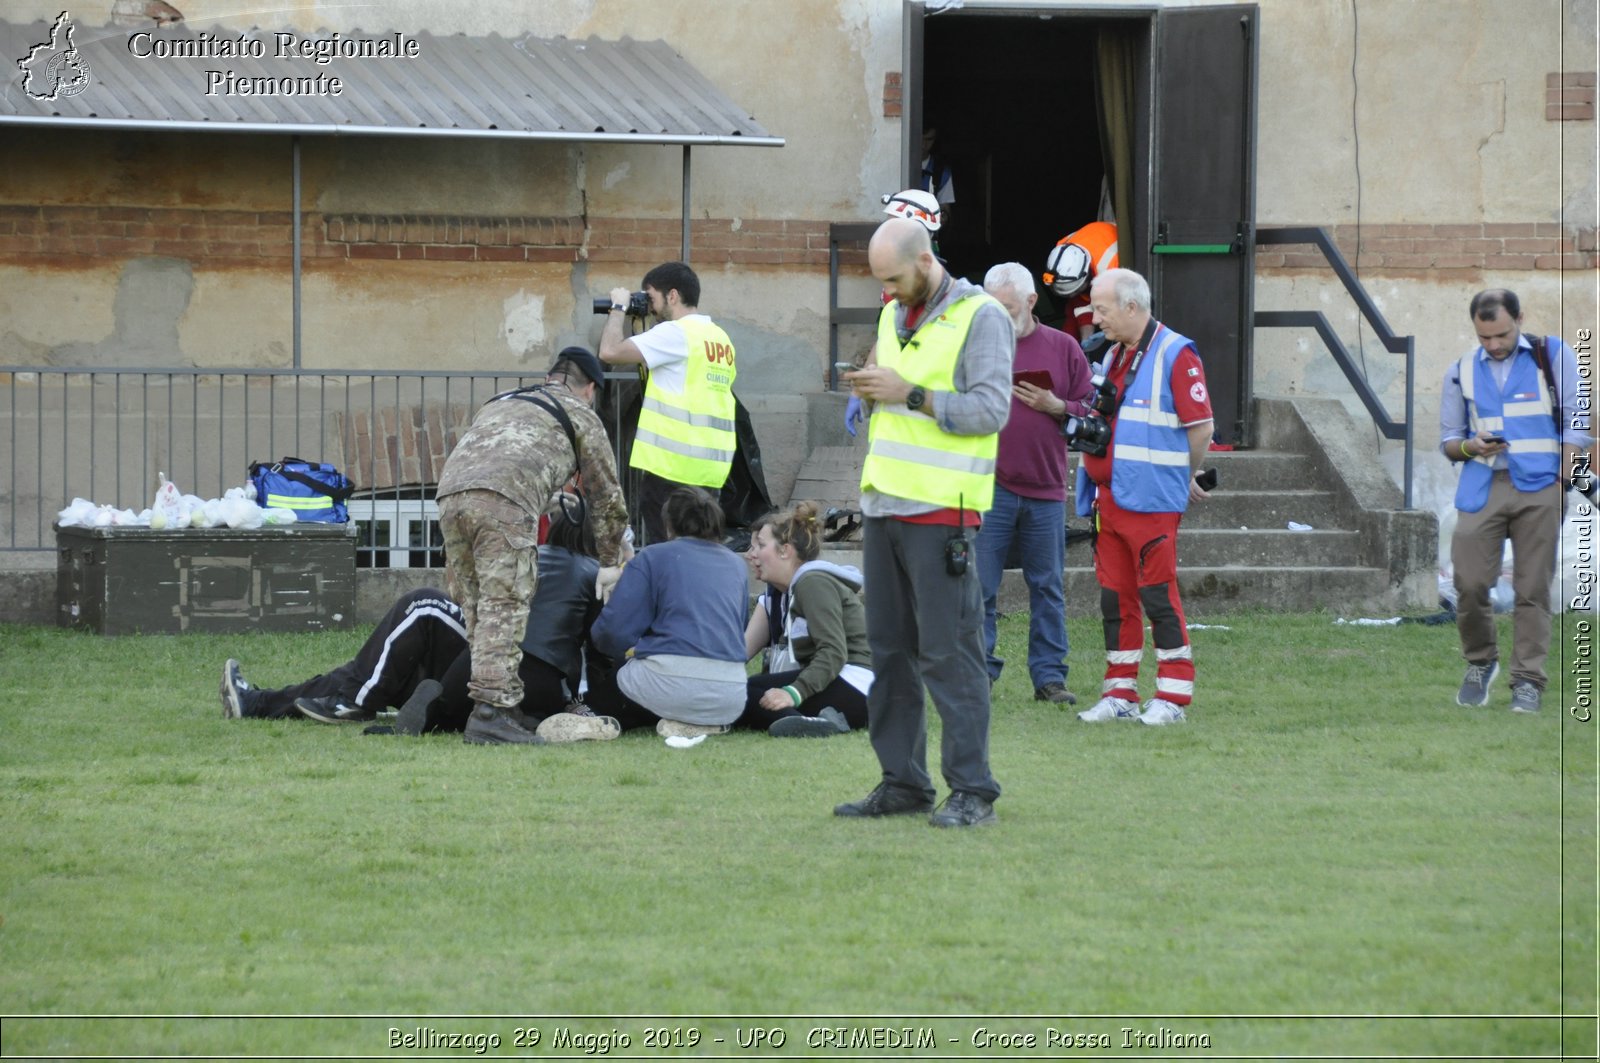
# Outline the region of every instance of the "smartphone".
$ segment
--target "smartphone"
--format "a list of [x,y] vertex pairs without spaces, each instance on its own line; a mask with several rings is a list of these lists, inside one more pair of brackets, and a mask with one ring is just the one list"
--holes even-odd
[[1509,442],[1506,437],[1498,436],[1489,436],[1484,438],[1484,442],[1494,444],[1505,445]]
[[834,366],[836,372],[841,374],[856,371],[861,368],[850,362],[840,361],[835,361]]
[[1051,378],[1049,372],[1045,370],[1025,370],[1013,372],[1014,383],[1028,383],[1047,392],[1051,389]]
[[1195,480],[1200,489],[1208,492],[1216,488],[1218,480],[1218,473],[1216,468],[1204,469],[1196,475]]

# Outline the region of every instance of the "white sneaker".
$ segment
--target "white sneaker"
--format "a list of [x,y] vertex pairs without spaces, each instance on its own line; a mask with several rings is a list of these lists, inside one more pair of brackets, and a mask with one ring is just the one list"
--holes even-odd
[[1138,707],[1134,702],[1109,696],[1103,698],[1092,707],[1077,714],[1079,719],[1086,722],[1103,722],[1113,720],[1128,720],[1139,719]]
[[663,738],[674,737],[692,738],[701,736],[726,734],[731,730],[731,725],[703,725],[662,718],[658,720],[656,728],[657,734]]
[[562,712],[548,717],[537,726],[535,733],[549,744],[563,744],[586,740],[611,740],[617,738],[622,731],[616,718],[608,716]]
[[1153,726],[1159,726],[1186,722],[1186,714],[1182,708],[1161,698],[1153,698],[1145,704],[1145,711],[1136,717],[1141,723]]

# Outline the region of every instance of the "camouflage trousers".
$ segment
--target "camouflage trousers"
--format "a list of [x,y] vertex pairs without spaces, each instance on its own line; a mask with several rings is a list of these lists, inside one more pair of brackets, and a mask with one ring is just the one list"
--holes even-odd
[[537,520],[505,497],[489,490],[468,490],[446,496],[437,502],[448,572],[463,612],[471,655],[471,673],[467,690],[473,701],[513,709],[522,703],[524,692],[519,672],[530,605],[537,585]]

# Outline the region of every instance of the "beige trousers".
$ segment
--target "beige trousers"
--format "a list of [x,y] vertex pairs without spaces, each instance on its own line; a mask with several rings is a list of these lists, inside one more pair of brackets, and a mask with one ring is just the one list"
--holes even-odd
[[1559,481],[1532,493],[1517,490],[1507,471],[1494,472],[1487,502],[1477,513],[1459,512],[1450,550],[1457,594],[1457,624],[1464,658],[1470,663],[1484,664],[1498,659],[1497,631],[1488,593],[1500,576],[1504,541],[1509,539],[1513,545],[1514,637],[1510,674],[1512,683],[1530,683],[1542,691],[1547,681],[1545,667],[1551,634],[1550,588],[1562,518],[1564,487]]

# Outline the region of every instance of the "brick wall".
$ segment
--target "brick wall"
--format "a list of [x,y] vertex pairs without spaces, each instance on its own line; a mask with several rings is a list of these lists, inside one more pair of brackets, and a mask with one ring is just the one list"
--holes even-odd
[[[488,217],[311,213],[303,216],[302,253],[305,259],[425,260],[495,262],[605,262],[651,264],[679,257],[682,224],[676,219],[610,218],[585,220],[580,217]],[[83,264],[90,257],[117,258],[160,255],[219,265],[238,265],[291,257],[292,216],[287,212],[87,206],[0,206],[0,259],[59,265]],[[697,264],[826,266],[829,257],[827,221],[699,220],[692,222],[692,256]]]
[[[1406,224],[1365,225],[1359,228],[1360,249],[1357,257],[1357,226],[1334,226],[1330,233],[1345,259],[1360,269],[1411,270],[1471,269],[1482,270],[1587,270],[1595,267],[1596,229],[1580,229],[1542,222],[1536,223]],[[1326,268],[1326,261],[1314,247],[1301,251],[1289,244],[1258,248],[1256,259],[1257,269]]]
[[[681,223],[675,219],[554,217],[475,217],[418,215],[308,214],[303,218],[302,253],[306,259],[620,263],[641,267],[676,258],[681,250]],[[85,265],[88,259],[162,255],[221,267],[289,259],[292,217],[286,212],[87,206],[0,206],[0,260],[30,265]],[[1575,270],[1595,267],[1596,231],[1546,222],[1528,223],[1388,224],[1361,226],[1360,260],[1356,261],[1356,227],[1337,226],[1332,234],[1345,256],[1359,267],[1392,270]],[[692,258],[697,265],[764,265],[825,269],[828,259],[828,222],[816,220],[695,220],[691,226]],[[1258,251],[1258,269],[1320,268],[1325,264],[1315,251],[1275,246]],[[856,265],[865,259],[858,246],[845,254],[846,261]]]
[[445,459],[469,425],[475,408],[461,403],[428,402],[426,406],[416,404],[372,410],[356,410],[331,415],[335,436],[343,450],[339,456],[328,459],[336,462],[358,491],[437,482]]
[[1546,120],[1551,121],[1592,121],[1595,117],[1596,89],[1596,71],[1570,73],[1552,72],[1546,75]]

